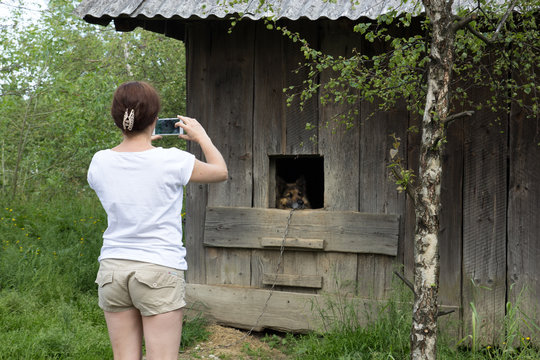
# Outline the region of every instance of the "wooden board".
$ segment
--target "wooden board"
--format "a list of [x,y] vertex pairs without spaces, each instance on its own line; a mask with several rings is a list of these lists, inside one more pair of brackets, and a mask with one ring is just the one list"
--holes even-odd
[[186,299],[190,307],[190,311],[201,312],[212,321],[250,330],[253,326],[256,331],[260,331],[265,328],[297,332],[306,332],[316,329],[321,329],[321,321],[316,312],[311,310],[316,301],[322,304],[323,300],[318,295],[266,290],[227,286],[211,286],[195,284],[186,284]]
[[357,254],[341,253],[335,253],[319,253],[317,260],[317,274],[321,275],[323,279],[323,293],[345,294],[352,295],[357,294]]
[[[331,103],[323,104],[319,100],[319,120],[318,137],[319,151],[324,159],[324,208],[329,211],[358,211],[359,184],[359,155],[360,129],[358,117],[350,120],[353,126],[349,128],[344,124],[339,122],[339,115],[347,112],[350,108],[346,105]],[[355,294],[357,275],[357,255],[344,253],[323,253],[318,255],[317,273],[323,275],[323,292],[343,292]],[[321,21],[319,30],[321,51],[334,56],[345,55],[351,55],[354,42],[358,41],[359,35],[351,31],[353,24],[349,20],[341,19],[337,21]],[[320,76],[321,87],[328,82],[333,75],[330,71],[325,71]]]
[[[302,210],[293,213],[290,224],[288,234],[291,238],[306,239],[321,239],[325,241],[325,251],[360,253],[374,253],[395,256],[397,252],[397,239],[399,228],[399,217],[395,215],[379,214],[369,214],[354,212],[336,211]],[[246,248],[259,249],[264,248],[261,243],[261,238],[276,238],[283,237],[289,212],[285,210],[271,209],[216,207],[208,207],[207,212],[205,230],[204,245],[216,247]]]
[[[305,102],[303,109],[300,109],[299,97],[297,95],[290,105],[285,107],[285,120],[286,122],[283,135],[281,154],[318,154],[318,142],[311,139],[316,133],[306,129],[306,124],[309,123],[317,127],[318,123],[318,101],[316,96]],[[300,93],[303,87],[302,81],[307,79],[307,69],[302,66],[306,61],[304,56],[300,49],[300,42],[294,42],[287,37],[283,37],[283,53],[285,65],[285,87],[293,86],[297,87],[294,93]],[[311,44],[318,44],[318,34],[316,22],[301,20],[293,22],[289,21],[282,22],[291,30],[297,32]],[[279,77],[283,74],[279,72]]]
[[[399,253],[403,266],[403,273],[408,280],[414,283],[414,241],[416,229],[416,219],[414,203],[410,197],[406,195],[406,212],[404,218],[404,237],[402,243],[404,245],[399,248]],[[407,164],[408,168],[414,171],[415,177],[415,183],[417,183],[419,166],[419,161],[421,141],[421,123],[422,119],[420,115],[411,113],[409,120],[409,128],[415,128],[419,131],[408,131],[407,136]]]
[[[216,146],[221,152],[228,166],[229,181],[209,185],[208,196],[208,205],[252,206],[253,172],[252,142],[253,138],[253,103],[254,23],[249,21],[241,22],[228,34],[229,23],[220,21],[206,23],[211,29],[211,40],[206,55],[208,64],[207,91],[203,96],[211,122],[206,130]],[[246,250],[228,249],[215,249],[207,253],[206,262],[206,275],[208,283],[232,283],[243,285],[250,285],[250,274],[251,252]]]
[[285,131],[285,98],[283,94],[285,66],[283,54],[283,37],[279,32],[267,30],[263,23],[258,23],[255,28],[257,40],[255,44],[254,87],[253,150],[253,206],[262,208],[275,207],[275,194],[271,187],[275,187],[275,174],[270,173],[270,163],[269,154],[279,154],[282,146],[282,131]]
[[[513,103],[510,121],[510,168],[508,210],[508,272],[507,276],[508,300],[530,318],[535,319],[536,324],[540,324],[540,224],[538,210],[540,202],[540,141],[540,118],[527,118],[525,110],[518,107]],[[522,323],[521,330],[523,336],[529,336],[536,344],[540,344],[540,330],[529,328]],[[527,105],[527,97],[521,94]]]
[[267,238],[263,237],[260,242],[262,247],[271,247],[278,248],[282,246],[286,248],[292,248],[312,250],[324,250],[324,239],[309,239],[289,238],[283,239],[283,237],[279,237]]
[[[464,335],[471,334],[471,313],[470,302],[474,303],[480,319],[480,338],[482,342],[492,344],[498,340],[505,312],[506,286],[506,230],[507,146],[507,119],[501,114],[501,125],[494,122],[496,115],[487,109],[475,113],[470,120],[464,122],[465,132],[464,180],[463,199],[463,271],[462,275],[463,293]],[[485,93],[479,91],[470,96],[474,99],[482,100]]]
[[252,173],[253,163],[252,159],[253,117],[253,79],[254,29],[252,22],[246,21],[238,24],[230,35],[228,32],[229,22],[211,22],[211,38],[210,51],[203,56],[208,57],[207,93],[199,95],[204,97],[204,101],[208,109],[209,123],[206,129],[216,147],[220,150],[228,166],[229,176],[229,181],[209,185],[209,205],[252,206]]
[[440,219],[439,242],[440,273],[439,280],[439,304],[443,304],[459,306],[461,302],[462,237],[463,207],[463,198],[455,194],[462,194],[463,188],[463,122],[470,121],[470,118],[455,120],[447,129],[447,143],[443,155],[443,173],[441,183],[441,210]]
[[263,283],[263,277],[264,273],[277,273],[282,272],[283,267],[282,267],[279,250],[252,250],[251,267],[251,287],[260,288],[264,288],[265,286]]
[[292,287],[313,288],[319,289],[322,288],[322,282],[323,280],[321,276],[313,275],[284,274],[274,273],[263,273],[263,285],[276,285]]
[[[203,23],[193,22],[186,28],[187,74],[187,115],[198,119],[201,124],[206,127],[210,116],[204,95],[207,91],[208,75],[207,53],[209,49],[211,35],[210,28]],[[186,258],[189,270],[186,274],[186,281],[196,283],[206,284],[205,252],[201,240],[204,235],[204,225],[208,192],[208,185],[190,183],[186,187],[186,221],[184,241],[188,256]],[[192,153],[199,159],[203,159],[202,152],[199,146],[191,142],[187,142],[187,150]]]
[[[408,113],[405,107],[401,104],[391,111],[385,112],[378,111],[378,105],[364,102],[361,109],[362,117],[360,146],[359,211],[377,214],[385,214],[390,213],[405,214],[405,194],[398,193],[395,182],[389,177],[389,171],[388,167],[390,159],[389,151],[393,141],[390,135],[394,133],[401,138],[400,155],[406,157],[405,145],[407,136],[406,131],[408,124]],[[392,289],[393,271],[398,264],[397,259],[390,257],[377,257],[359,254],[358,259],[358,285],[359,291],[366,291],[366,293],[360,292],[358,296],[373,296],[378,299],[386,298]],[[400,226],[399,238],[403,240],[403,226]]]
[[[318,134],[320,154],[324,156],[324,207],[328,210],[345,210],[358,211],[359,187],[359,172],[358,165],[360,161],[360,126],[359,115],[347,120],[352,127],[347,126],[339,116],[347,114],[352,105],[329,103],[325,104],[319,103],[320,121]],[[345,29],[352,30],[353,24],[348,21],[342,20],[337,23],[333,21],[325,21],[321,23],[321,46],[323,52],[336,56],[350,56],[354,42],[357,34],[351,31],[347,32]],[[336,74],[328,70],[321,74],[320,81],[323,94],[327,92],[323,88]],[[351,36],[342,36],[349,33]]]
[[[234,286],[215,286],[196,284],[186,284],[186,300],[188,304],[186,311],[187,317],[200,312],[211,321],[245,329],[260,331],[266,328],[297,333],[312,331],[324,331],[319,311],[329,311],[328,295],[304,294],[280,291],[273,291]],[[367,324],[368,317],[373,319],[378,308],[385,303],[367,299],[346,297],[341,299],[341,303],[346,300],[358,309],[358,316],[360,324]],[[457,308],[443,307],[444,310]]]
[[[317,262],[319,254],[314,251],[307,252],[305,251],[285,251],[283,254],[283,264],[281,273],[301,276],[317,278],[318,271]],[[312,286],[306,287],[297,287],[294,291],[306,293],[316,293],[318,288],[319,290],[322,286],[322,282],[319,287]],[[322,280],[321,276],[318,276],[318,278]]]

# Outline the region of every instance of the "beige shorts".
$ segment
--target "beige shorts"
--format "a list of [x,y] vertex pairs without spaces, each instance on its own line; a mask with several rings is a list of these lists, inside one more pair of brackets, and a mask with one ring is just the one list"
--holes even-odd
[[185,307],[185,284],[183,271],[159,265],[136,261],[117,259],[104,259],[100,261],[100,266],[96,280],[98,286],[99,306],[106,312],[120,312],[135,308],[139,310],[143,316],[157,315]]

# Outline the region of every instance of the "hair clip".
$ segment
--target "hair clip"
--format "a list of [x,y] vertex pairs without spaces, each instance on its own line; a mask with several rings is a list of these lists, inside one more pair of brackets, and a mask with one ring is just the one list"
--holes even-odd
[[131,131],[133,127],[134,123],[134,109],[132,109],[128,116],[128,109],[127,107],[123,118],[123,126],[124,130],[126,130]]

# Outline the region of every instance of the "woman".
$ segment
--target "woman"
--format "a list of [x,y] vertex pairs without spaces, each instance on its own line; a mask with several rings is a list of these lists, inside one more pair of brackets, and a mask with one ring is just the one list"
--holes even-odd
[[228,178],[227,166],[222,156],[202,127],[195,119],[180,116],[177,125],[185,131],[181,138],[198,143],[202,149],[207,162],[200,162],[191,154],[175,148],[165,149],[153,146],[151,141],[161,137],[152,135],[160,108],[159,96],[152,86],[143,82],[128,82],[119,86],[113,97],[111,113],[115,123],[123,132],[123,141],[115,148],[99,151],[94,155],[88,171],[88,182],[99,198],[108,216],[108,227],[103,236],[103,244],[99,258],[100,266],[96,281],[98,285],[99,305],[103,308],[115,360],[141,359],[143,333],[148,360],[177,359],[181,336],[185,285],[183,272],[188,268],[185,259],[186,251],[182,244],[181,212],[184,186],[189,182],[207,183],[224,181]]

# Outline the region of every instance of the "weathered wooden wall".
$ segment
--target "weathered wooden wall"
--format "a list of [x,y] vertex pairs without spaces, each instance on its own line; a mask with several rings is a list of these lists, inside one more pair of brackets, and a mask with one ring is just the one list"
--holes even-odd
[[[345,290],[359,297],[375,300],[387,298],[391,289],[394,270],[402,267],[407,277],[412,278],[413,260],[414,210],[406,197],[398,193],[388,175],[388,160],[392,132],[402,139],[401,151],[411,168],[417,168],[420,135],[406,132],[408,128],[419,123],[419,119],[408,112],[404,104],[398,104],[393,111],[379,112],[376,104],[362,103],[353,128],[347,131],[330,121],[345,109],[339,105],[322,106],[315,97],[300,112],[296,103],[287,108],[282,88],[299,85],[306,74],[299,67],[302,57],[297,44],[256,22],[241,21],[230,35],[227,22],[205,20],[186,23],[188,62],[188,114],[199,119],[224,155],[229,167],[229,182],[213,185],[190,184],[187,191],[186,245],[188,249],[188,282],[210,297],[217,293],[238,307],[237,288],[222,285],[242,286],[245,312],[255,314],[271,283],[278,285],[275,290],[288,292],[282,296],[294,302],[325,291]],[[504,318],[506,301],[521,301],[527,313],[539,319],[537,308],[539,304],[540,224],[537,213],[540,202],[540,134],[538,121],[526,121],[520,108],[512,108],[510,116],[500,114],[500,121],[495,123],[493,112],[479,111],[470,118],[457,120],[449,126],[443,166],[440,248],[440,303],[450,308],[462,309],[451,316],[468,324],[472,314],[468,303],[475,302],[486,341],[494,340]],[[299,236],[290,239],[282,258],[274,245],[280,243],[279,235],[259,235],[274,225],[281,228],[286,221],[287,211],[273,210],[275,178],[270,158],[276,155],[318,155],[324,158],[324,209],[305,212],[304,218],[313,213],[313,225],[319,226],[323,217],[337,221],[334,215],[343,214],[344,228],[351,227],[359,213],[394,217],[397,221],[391,228],[398,234],[394,252],[356,251],[358,243],[348,252],[329,247],[327,238]],[[290,28],[299,32],[324,51],[337,55],[349,55],[354,47],[367,54],[383,50],[361,41],[351,30],[350,21],[287,22]],[[486,89],[479,89],[470,96],[479,101],[487,95]],[[220,232],[228,223],[244,234]],[[326,71],[316,80],[323,84],[333,75]],[[316,130],[305,130],[306,122],[317,126]],[[200,156],[200,149],[193,145],[190,150]],[[270,321],[265,326],[285,328]],[[242,326],[249,327],[249,321],[252,317],[242,321]],[[463,333],[471,333],[466,325]]]

